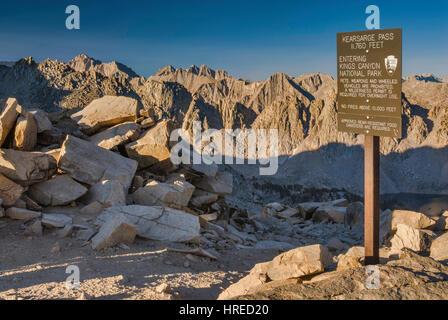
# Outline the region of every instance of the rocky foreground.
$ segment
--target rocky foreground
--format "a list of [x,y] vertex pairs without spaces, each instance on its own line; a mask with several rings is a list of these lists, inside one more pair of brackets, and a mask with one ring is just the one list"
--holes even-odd
[[[447,299],[446,292],[448,276],[446,262],[448,258],[447,242],[448,238],[446,223],[448,211],[443,212],[441,216],[431,218],[418,212],[399,210],[387,210],[381,214],[381,241],[384,246],[380,250],[380,264],[374,273],[379,276],[372,288],[372,270],[363,266],[364,247],[355,246],[348,249],[347,244],[336,238],[330,239],[326,246],[318,244],[296,248],[281,254],[270,261],[258,264],[251,270],[247,276],[221,293],[219,299],[394,299]],[[343,216],[346,224],[350,221],[355,226],[362,227],[362,210],[352,210],[354,208],[362,209],[360,204],[346,208]],[[331,218],[332,209],[324,209],[325,219]],[[318,207],[312,217],[320,216]]]

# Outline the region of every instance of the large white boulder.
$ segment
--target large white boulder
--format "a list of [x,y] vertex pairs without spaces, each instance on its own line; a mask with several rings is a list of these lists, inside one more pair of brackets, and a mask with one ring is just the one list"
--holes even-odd
[[93,134],[101,129],[116,125],[117,124],[129,121],[135,121],[138,116],[138,101],[132,98],[121,96],[106,96],[94,100],[82,110],[72,115],[71,118],[76,121],[83,131],[87,134]]
[[119,124],[96,134],[87,139],[94,144],[103,148],[110,150],[118,146],[134,141],[139,137],[140,133],[140,125],[134,122],[124,122],[126,123]]
[[10,179],[22,185],[26,186],[35,183],[47,180],[56,172],[57,167],[55,159],[51,156],[41,152],[28,152],[9,149],[0,149],[0,173],[1,173]]
[[115,180],[120,182],[126,191],[130,186],[137,168],[137,162],[131,159],[126,158],[116,153],[97,146],[90,142],[69,135],[64,142],[61,149],[58,164],[60,169],[70,174],[76,180],[91,185],[93,185],[104,180]]
[[97,224],[102,225],[116,215],[123,214],[128,222],[137,226],[138,230],[137,235],[146,239],[166,241],[177,242],[197,241],[199,238],[200,226],[198,217],[183,211],[170,208],[166,208],[158,206],[150,206],[131,205],[127,206],[115,206],[105,209],[98,217]]
[[14,126],[22,108],[18,104],[17,99],[13,98],[9,98],[6,100],[1,100],[0,103],[0,147],[2,146],[6,139],[9,133]]
[[113,216],[107,221],[102,225],[99,231],[91,240],[92,248],[95,250],[99,250],[113,246],[121,243],[126,244],[131,244],[134,240],[137,233],[137,226],[129,222],[125,216],[119,214]]
[[180,208],[187,206],[195,189],[193,185],[184,180],[177,179],[171,183],[162,183],[155,180],[149,181],[144,187],[140,188],[132,194],[132,198],[135,204],[152,206],[153,205],[159,205]]
[[415,229],[426,229],[430,227],[435,224],[434,220],[419,212],[407,210],[394,210],[392,213],[392,230],[397,230],[397,226],[400,224],[404,224],[409,226]]
[[327,249],[327,248],[319,244],[301,247],[286,252],[274,258],[271,263],[267,272],[267,274],[271,280],[280,280],[305,276],[322,272],[332,264],[332,256]]
[[170,134],[173,128],[171,121],[165,120],[160,122],[154,127],[145,132],[139,139],[125,146],[128,157],[137,161],[139,165],[139,168],[144,168],[153,167],[156,169],[169,171],[173,166],[170,159]]
[[222,292],[218,298],[220,300],[230,299],[234,297],[250,293],[261,285],[269,281],[282,280],[293,278],[298,278],[323,272],[327,268],[332,264],[332,256],[326,248],[319,244],[315,244],[290,250],[277,256],[271,261],[257,264],[250,272],[248,276],[245,277]]
[[119,181],[113,180],[104,180],[95,184],[90,187],[87,193],[84,197],[80,199],[82,202],[87,203],[97,202],[101,204],[105,207],[108,207],[118,205],[126,205],[126,194],[125,190],[123,186]]
[[20,115],[17,120],[14,133],[13,145],[14,149],[24,151],[33,151],[37,143],[37,136],[38,130],[37,123],[32,114],[26,111],[23,111],[24,115]]
[[73,201],[76,200],[82,196],[88,191],[87,188],[75,181],[68,175],[60,175],[46,181],[32,185],[27,192],[35,201],[44,206],[61,206],[69,204]]
[[396,233],[391,240],[391,246],[393,250],[400,250],[406,248],[416,251],[416,252],[427,251],[429,250],[433,236],[432,231],[416,229],[408,225],[404,224],[398,224]]

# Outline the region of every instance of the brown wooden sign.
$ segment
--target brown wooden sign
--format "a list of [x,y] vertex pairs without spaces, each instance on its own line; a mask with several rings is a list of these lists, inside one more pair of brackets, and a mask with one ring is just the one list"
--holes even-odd
[[379,136],[401,138],[401,115],[402,111],[401,104],[402,76],[402,34],[401,29],[386,29],[355,32],[337,33],[337,42],[338,94],[338,131]]

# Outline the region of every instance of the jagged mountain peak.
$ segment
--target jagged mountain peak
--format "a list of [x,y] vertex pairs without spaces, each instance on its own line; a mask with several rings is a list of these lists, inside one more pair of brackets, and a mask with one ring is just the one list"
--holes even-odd
[[75,58],[81,59],[91,59],[88,55],[84,53],[81,53],[74,58],[77,59]]
[[182,85],[193,94],[197,90],[203,85],[208,83],[212,83],[226,79],[228,79],[231,81],[238,81],[231,77],[226,71],[222,70],[215,70],[206,65],[202,65],[199,67],[193,64],[188,69],[180,68],[177,69],[169,65],[159,69],[155,75],[148,77],[148,80],[154,80],[166,82],[177,82]]
[[185,69],[181,68],[177,69],[170,65],[161,68],[156,72],[155,76],[159,77],[164,76],[182,75],[183,74],[188,76],[189,75],[204,77],[216,80],[221,80],[227,78],[232,78],[225,70],[216,70],[204,64],[199,67],[194,64],[192,64],[189,68]]
[[208,77],[215,78],[215,71],[209,67],[205,65],[201,65],[200,69],[199,70],[199,75]]
[[19,60],[14,64],[16,65],[26,65],[30,66],[37,65],[37,64],[34,58],[30,56],[31,57],[25,58],[23,58]]
[[173,74],[176,70],[173,66],[169,65],[164,67],[163,67],[158,70],[155,75],[158,76],[163,76]]
[[278,72],[276,73],[275,73],[270,76],[269,75],[268,81],[277,81],[292,80],[292,77],[282,72]]
[[75,70],[81,72],[86,71],[90,68],[96,65],[101,64],[101,61],[94,59],[83,53],[81,53],[72,59],[67,62],[67,64]]
[[194,64],[190,66],[187,70],[187,72],[192,73],[196,75],[198,75],[199,71],[199,68],[195,65]]
[[97,72],[105,76],[110,77],[124,78],[131,79],[139,76],[132,70],[132,69],[121,63],[114,61],[107,63],[95,59],[90,57],[86,53],[81,53],[66,63],[76,71],[83,72],[92,71]]

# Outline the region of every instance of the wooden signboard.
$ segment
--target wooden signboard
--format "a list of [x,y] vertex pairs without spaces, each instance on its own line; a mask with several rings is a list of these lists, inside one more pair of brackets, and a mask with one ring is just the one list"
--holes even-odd
[[401,106],[402,74],[402,36],[401,29],[390,29],[386,30],[374,30],[355,32],[337,33],[337,42],[338,94],[338,127],[339,131],[377,136],[401,138],[401,116],[402,110]]

